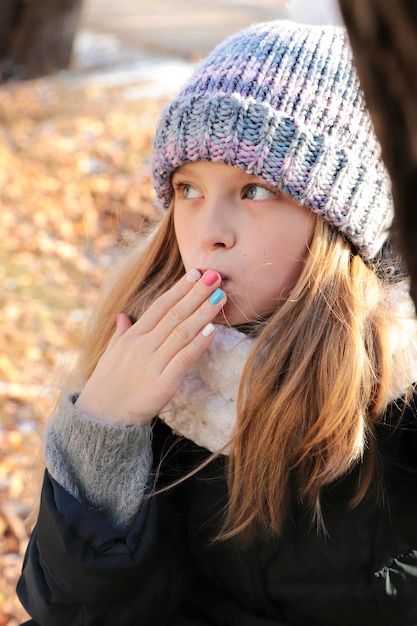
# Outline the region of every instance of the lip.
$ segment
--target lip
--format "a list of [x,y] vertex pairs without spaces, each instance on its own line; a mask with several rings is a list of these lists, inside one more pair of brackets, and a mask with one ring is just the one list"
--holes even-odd
[[203,275],[208,269],[210,269],[217,272],[220,275],[222,283],[222,286],[229,281],[229,277],[227,275],[215,268],[197,268],[199,272]]

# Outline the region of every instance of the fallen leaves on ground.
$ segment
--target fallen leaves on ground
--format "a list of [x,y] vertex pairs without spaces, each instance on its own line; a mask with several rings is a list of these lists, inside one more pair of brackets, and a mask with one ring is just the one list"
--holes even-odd
[[28,618],[15,596],[15,587],[28,537],[28,527],[25,521],[36,497],[39,482],[36,469],[39,455],[41,426],[50,409],[55,374],[82,340],[83,323],[100,285],[119,254],[122,234],[140,231],[144,225],[157,219],[150,182],[149,159],[153,129],[163,102],[123,99],[123,89],[77,87],[57,78],[0,87],[0,280],[0,546],[0,626],[15,626]]

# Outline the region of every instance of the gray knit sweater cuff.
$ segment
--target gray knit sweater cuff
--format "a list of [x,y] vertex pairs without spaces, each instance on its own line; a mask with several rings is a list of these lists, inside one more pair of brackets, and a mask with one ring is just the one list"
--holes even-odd
[[69,395],[63,396],[58,409],[47,425],[44,437],[44,452],[47,469],[52,477],[74,497],[89,508],[97,511],[117,529],[123,531],[128,529],[139,509],[149,480],[152,460],[151,445],[151,425],[131,425],[127,426],[105,423],[81,413],[74,405],[74,398]]

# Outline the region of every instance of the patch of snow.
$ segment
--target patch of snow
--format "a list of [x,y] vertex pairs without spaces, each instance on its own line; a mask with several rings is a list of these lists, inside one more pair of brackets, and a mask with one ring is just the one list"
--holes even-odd
[[112,34],[96,32],[88,29],[81,29],[77,34],[74,42],[72,58],[72,65],[76,71],[90,71],[131,62],[135,61],[138,57],[138,50],[122,42]]
[[130,87],[122,93],[124,98],[130,99],[153,98],[159,98],[175,93],[190,75],[195,64],[181,59],[149,53],[124,44],[117,37],[88,30],[81,30],[74,43],[73,60],[73,70],[59,74],[62,80],[84,87],[94,86],[103,88],[122,87]]
[[343,25],[343,21],[337,0],[290,0],[287,7],[289,18],[294,21],[306,24],[327,25],[325,24]]

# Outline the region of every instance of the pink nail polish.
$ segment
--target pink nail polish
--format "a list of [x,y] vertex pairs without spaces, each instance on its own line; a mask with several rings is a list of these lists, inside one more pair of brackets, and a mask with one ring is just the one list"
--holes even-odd
[[203,281],[204,285],[208,286],[212,286],[218,279],[220,275],[216,272],[212,270],[208,270],[205,275],[204,274]]

